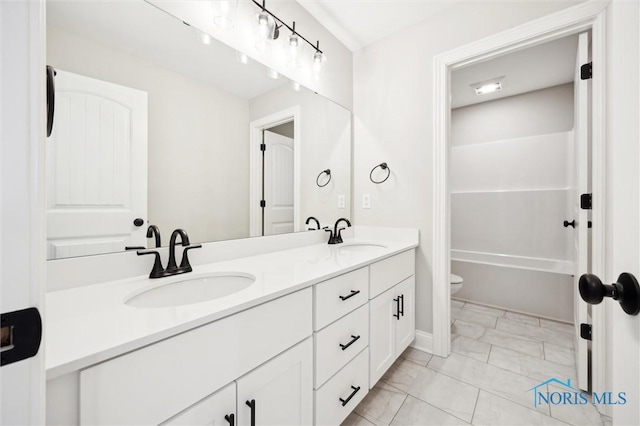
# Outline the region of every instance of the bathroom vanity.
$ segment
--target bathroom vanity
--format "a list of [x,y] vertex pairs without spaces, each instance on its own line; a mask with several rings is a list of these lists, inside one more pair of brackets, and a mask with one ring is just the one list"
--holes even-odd
[[[50,292],[47,297],[47,424],[320,424],[340,424],[414,338],[415,249],[418,241],[416,230],[381,230],[377,235],[373,227],[359,234],[357,228],[343,244],[329,245],[321,243],[208,264],[194,264],[194,273],[154,280],[143,276]],[[172,285],[189,287],[190,283],[229,275],[249,277],[254,281],[243,290],[206,301],[186,304],[173,294],[154,307],[127,304],[139,296]]]

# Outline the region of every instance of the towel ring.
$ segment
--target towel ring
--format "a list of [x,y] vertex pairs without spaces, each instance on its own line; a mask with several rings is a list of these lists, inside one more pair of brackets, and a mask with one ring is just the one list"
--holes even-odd
[[[316,179],[316,183],[318,187],[324,187],[328,185],[328,184],[331,180],[331,170],[329,169],[327,169],[320,172]],[[328,179],[324,184],[320,184],[319,180],[323,174],[326,174],[328,177]]]
[[[370,179],[373,183],[378,184],[380,184],[384,182],[389,178],[390,174],[390,169],[385,161],[372,169],[370,173]],[[380,168],[383,170],[387,170],[387,175],[383,180],[379,181],[374,180],[372,176],[374,171],[378,168]]]

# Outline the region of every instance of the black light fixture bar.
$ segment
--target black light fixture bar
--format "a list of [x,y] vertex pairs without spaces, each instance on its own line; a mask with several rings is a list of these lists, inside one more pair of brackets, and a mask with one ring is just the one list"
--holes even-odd
[[320,53],[323,53],[319,46],[319,42],[318,40],[316,46],[308,40],[303,36],[295,30],[295,21],[294,23],[294,27],[292,27],[287,24],[282,20],[266,8],[266,0],[263,0],[262,4],[255,0],[252,0],[254,4],[261,8],[261,10],[265,12],[275,19],[278,22],[285,27],[294,34],[298,36],[307,43],[315,50]]

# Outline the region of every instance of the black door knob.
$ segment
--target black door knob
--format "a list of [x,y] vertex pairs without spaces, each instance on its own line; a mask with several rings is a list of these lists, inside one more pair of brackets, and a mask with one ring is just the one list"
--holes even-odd
[[144,220],[141,218],[137,218],[135,219],[134,219],[133,223],[136,227],[140,227],[140,226],[144,225]]
[[618,276],[617,282],[609,285],[603,284],[597,276],[592,274],[583,274],[579,280],[579,291],[581,296],[584,301],[590,304],[600,304],[605,297],[612,297],[614,300],[618,300],[624,312],[630,315],[637,315],[640,311],[640,286],[634,276],[630,273],[623,273]]

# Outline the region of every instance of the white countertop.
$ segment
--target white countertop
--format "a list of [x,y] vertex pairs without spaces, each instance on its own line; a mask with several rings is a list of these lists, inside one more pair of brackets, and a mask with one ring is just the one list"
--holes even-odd
[[[341,245],[318,244],[292,249],[198,266],[191,273],[153,280],[143,276],[47,293],[45,325],[45,359],[47,379],[52,379],[103,361],[282,296],[417,246],[417,238],[405,241],[396,241],[378,238],[374,240],[347,240]],[[205,302],[175,307],[153,308],[141,308],[128,306],[124,302],[132,295],[163,284],[203,276],[218,272],[239,272],[252,275],[257,279],[251,286],[235,294]],[[349,251],[342,248],[354,242],[369,242],[385,246],[375,250]]]

